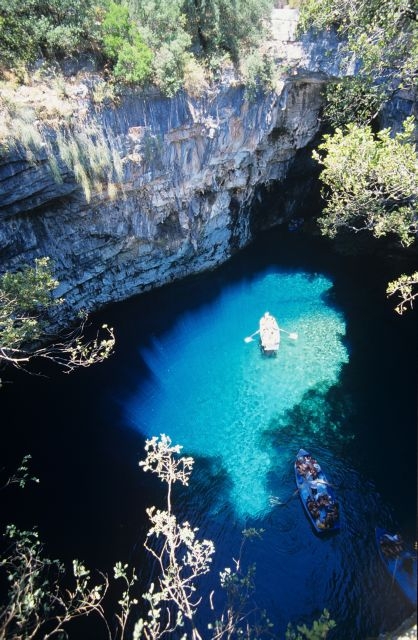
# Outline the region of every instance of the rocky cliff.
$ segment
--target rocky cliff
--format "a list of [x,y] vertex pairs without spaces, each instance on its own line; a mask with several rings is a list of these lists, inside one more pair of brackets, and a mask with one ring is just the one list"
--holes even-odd
[[[275,90],[250,99],[232,72],[198,98],[182,93],[170,99],[154,94],[127,94],[112,104],[93,100],[98,80],[88,76],[67,79],[66,96],[71,106],[71,123],[62,135],[41,117],[39,103],[35,110],[37,131],[24,149],[20,144],[0,156],[0,262],[2,270],[14,269],[23,263],[32,263],[34,258],[46,255],[52,258],[60,285],[57,294],[65,297],[72,314],[81,308],[91,310],[185,276],[215,267],[249,242],[252,236],[251,218],[254,201],[260,198],[261,189],[283,184],[299,150],[307,147],[319,130],[323,83],[341,73],[338,42],[330,34],[323,40],[298,41],[295,36],[296,12],[284,8],[273,13],[273,40],[266,45],[273,51],[279,72]],[[78,152],[90,157],[92,176],[97,169],[96,180],[83,173],[67,140],[67,161],[61,145],[70,131],[78,136]],[[270,223],[276,223],[288,214],[285,206]],[[42,96],[47,108],[51,98]]]

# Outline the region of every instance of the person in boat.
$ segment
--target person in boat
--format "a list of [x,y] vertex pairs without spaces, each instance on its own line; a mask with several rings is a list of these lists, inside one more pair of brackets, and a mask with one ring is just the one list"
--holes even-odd
[[327,507],[327,512],[325,518],[325,523],[328,528],[333,528],[338,521],[339,517],[339,512],[338,503],[335,503]]
[[296,467],[299,473],[305,477],[310,480],[314,480],[318,478],[319,472],[321,468],[315,459],[309,455],[302,458],[298,458],[296,462]]
[[337,520],[337,516],[332,512],[328,512],[325,517],[325,524],[327,528],[331,528],[333,527]]
[[305,477],[309,470],[309,465],[302,459],[297,459],[296,463],[296,467],[299,474]]
[[317,504],[321,507],[326,507],[330,506],[330,496],[327,494],[320,494],[317,498]]
[[319,518],[320,514],[319,509],[316,503],[311,496],[308,496],[307,501],[307,506],[310,513],[313,518],[315,519]]
[[315,468],[310,466],[306,474],[306,478],[309,480],[315,480],[318,478],[318,474]]

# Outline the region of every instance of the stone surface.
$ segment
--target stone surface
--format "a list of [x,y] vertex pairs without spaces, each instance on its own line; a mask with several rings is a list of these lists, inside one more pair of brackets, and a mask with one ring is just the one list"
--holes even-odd
[[154,286],[218,265],[250,241],[249,212],[257,186],[284,180],[297,150],[303,148],[317,132],[321,105],[320,83],[290,80],[283,83],[281,90],[248,102],[243,87],[222,86],[211,95],[199,100],[180,94],[171,100],[160,97],[125,96],[118,107],[91,111],[91,116],[123,160],[123,180],[117,187],[116,199],[109,198],[106,192],[95,191],[89,203],[70,174],[62,169],[63,183],[57,185],[45,159],[41,155],[34,164],[17,155],[6,158],[0,168],[0,253],[2,269],[12,269],[41,255],[48,255],[53,259],[61,286],[57,293],[66,297],[74,308],[97,308],[110,301],[119,300]]
[[[319,130],[323,85],[332,77],[353,71],[342,68],[339,43],[333,34],[297,42],[295,27],[298,13],[284,7],[273,12],[272,40],[265,44],[275,57],[279,72],[276,90],[250,100],[232,72],[198,99],[181,92],[170,100],[155,93],[128,93],[113,104],[106,99],[99,104],[93,99],[101,80],[93,73],[68,81],[66,102],[42,89],[33,100],[39,115],[70,108],[72,130],[80,136],[90,129],[102,143],[107,155],[117,160],[120,170],[91,184],[91,193],[86,193],[76,181],[73,172],[58,154],[55,129],[45,120],[32,123],[41,131],[44,141],[30,159],[19,147],[0,157],[0,265],[2,270],[12,270],[41,256],[50,256],[55,266],[55,275],[61,283],[56,295],[65,297],[67,305],[60,308],[63,322],[80,309],[92,310],[193,273],[216,267],[251,241],[254,230],[278,223],[291,215],[295,205],[284,198],[286,178],[300,152],[314,139]],[[280,206],[269,219],[262,220],[262,206],[252,206],[275,184]],[[61,180],[57,183],[48,161],[47,146],[55,150]],[[22,102],[30,103],[30,94],[23,93]],[[87,144],[80,151],[87,155],[91,152]],[[304,187],[301,175],[299,191]]]

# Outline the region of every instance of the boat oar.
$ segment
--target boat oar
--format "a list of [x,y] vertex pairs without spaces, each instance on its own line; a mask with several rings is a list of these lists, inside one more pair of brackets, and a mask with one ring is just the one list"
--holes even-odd
[[248,343],[252,341],[254,336],[260,333],[260,330],[258,330],[251,334],[251,335],[244,338],[244,342]]
[[298,339],[298,334],[295,332],[288,332],[288,331],[283,329],[279,327],[279,330],[287,334],[288,334],[291,339],[296,340]]

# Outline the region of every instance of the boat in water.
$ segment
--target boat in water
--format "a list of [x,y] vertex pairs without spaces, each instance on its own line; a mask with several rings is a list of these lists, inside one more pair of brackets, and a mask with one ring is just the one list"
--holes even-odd
[[376,528],[375,533],[379,554],[393,582],[395,582],[411,604],[416,607],[417,603],[417,558],[416,554],[407,549],[399,533],[394,534],[383,528]]
[[312,457],[308,451],[300,449],[298,453],[294,464],[296,483],[300,498],[310,521],[316,532],[323,534],[323,533],[337,531],[340,527],[339,506],[332,488],[316,459]]
[[259,324],[259,332],[262,350],[267,355],[274,355],[278,352],[280,344],[280,330],[276,319],[269,312],[265,312],[261,318]]

